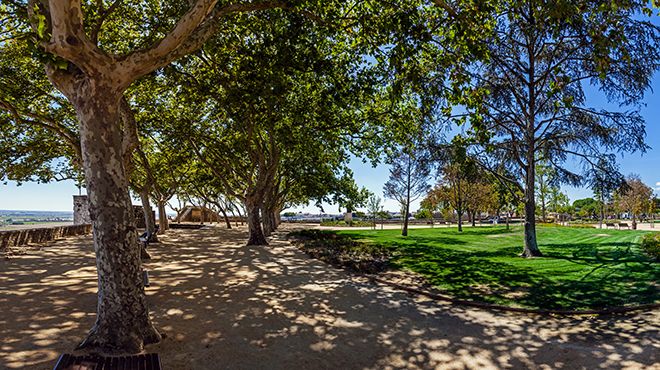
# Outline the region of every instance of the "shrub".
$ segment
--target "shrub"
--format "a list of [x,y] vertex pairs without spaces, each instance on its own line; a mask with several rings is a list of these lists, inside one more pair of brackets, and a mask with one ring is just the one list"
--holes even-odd
[[303,230],[290,233],[289,235],[301,250],[310,256],[335,266],[348,268],[350,270],[363,273],[377,273],[385,270],[389,267],[390,253],[386,248],[374,244],[355,241],[349,237],[319,230]]
[[340,227],[369,227],[373,226],[373,222],[356,220],[347,223],[346,221],[342,220],[337,221],[333,220],[325,220],[320,223],[321,226]]
[[660,233],[651,233],[645,234],[642,238],[641,243],[641,247],[644,251],[646,253],[651,257],[657,260],[660,260]]
[[596,227],[592,224],[569,224],[569,227],[574,228],[579,228],[592,229]]

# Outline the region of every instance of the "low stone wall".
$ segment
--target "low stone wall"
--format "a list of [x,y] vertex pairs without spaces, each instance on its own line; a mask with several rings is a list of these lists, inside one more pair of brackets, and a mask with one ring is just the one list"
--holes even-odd
[[75,225],[71,226],[65,226],[49,228],[43,228],[16,230],[4,231],[0,231],[0,251],[3,251],[11,247],[16,247],[29,244],[38,244],[69,236],[84,235],[90,234],[93,231],[91,225]]

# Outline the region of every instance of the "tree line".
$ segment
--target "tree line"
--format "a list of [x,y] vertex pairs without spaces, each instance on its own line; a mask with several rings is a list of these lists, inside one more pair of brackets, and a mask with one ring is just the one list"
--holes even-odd
[[[0,172],[3,181],[49,181],[73,178],[86,188],[90,203],[99,285],[96,323],[80,346],[132,353],[161,339],[150,318],[142,285],[121,283],[141,280],[141,262],[131,204],[130,190],[143,201],[148,227],[152,228],[150,205],[153,201],[161,214],[159,222],[166,230],[165,205],[174,197],[202,200],[225,213],[244,210],[249,226],[249,245],[267,245],[266,236],[278,227],[280,211],[295,204],[331,201],[351,210],[364,201],[367,193],[356,185],[347,163],[351,156],[394,164],[387,196],[399,197],[408,215],[410,202],[428,189],[416,176],[429,174],[427,166],[415,167],[417,162],[451,163],[443,169],[447,183],[436,188],[439,197],[473,216],[480,210],[470,203],[476,196],[453,195],[442,189],[457,187],[483,196],[485,183],[470,176],[484,172],[497,183],[493,196],[504,208],[521,201],[525,209],[525,256],[541,256],[536,240],[537,164],[544,163],[553,173],[553,184],[589,185],[606,192],[624,183],[615,161],[617,152],[646,151],[644,122],[637,109],[658,66],[660,30],[648,20],[652,9],[643,1],[452,1],[435,0],[363,1],[228,1],[208,0],[159,2],[9,0],[0,5]],[[609,101],[627,108],[619,112],[592,108],[584,92],[586,83],[602,91]],[[565,163],[578,161],[582,172],[567,167]],[[448,127],[460,127],[461,135],[446,133]]]

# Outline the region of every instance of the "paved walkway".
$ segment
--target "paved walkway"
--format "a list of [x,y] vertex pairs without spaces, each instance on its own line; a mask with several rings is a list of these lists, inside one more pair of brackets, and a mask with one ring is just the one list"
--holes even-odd
[[[155,323],[167,336],[162,343],[148,347],[149,352],[160,352],[165,369],[377,369],[403,368],[490,369],[502,368],[533,369],[660,368],[659,312],[625,316],[562,318],[492,312],[452,306],[427,300],[373,284],[307,257],[277,234],[269,247],[244,247],[245,231],[213,228],[198,230],[173,230],[151,249],[153,260],[148,263],[152,284],[147,290]],[[58,353],[71,350],[93,324],[96,299],[94,258],[90,238],[74,238],[0,262],[0,369],[50,369]]]

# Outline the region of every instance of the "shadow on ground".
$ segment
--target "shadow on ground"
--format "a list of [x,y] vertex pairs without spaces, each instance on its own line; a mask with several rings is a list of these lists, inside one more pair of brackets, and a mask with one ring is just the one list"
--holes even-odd
[[[153,260],[146,264],[152,284],[147,290],[154,322],[167,336],[162,343],[148,347],[149,352],[160,352],[165,369],[255,369],[326,368],[330,369],[421,368],[463,369],[468,368],[646,368],[657,366],[659,312],[595,318],[552,318],[532,315],[508,314],[461,308],[426,300],[370,283],[305,256],[277,234],[270,247],[244,247],[245,231],[213,228],[198,230],[174,230],[161,237],[162,243],[151,247]],[[71,350],[93,324],[96,300],[96,278],[90,238],[71,239],[0,262],[0,368],[50,369],[58,353]]]

